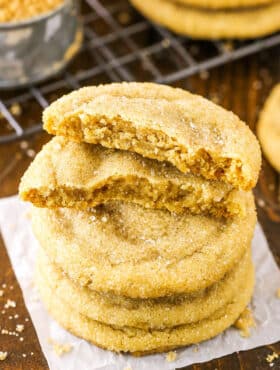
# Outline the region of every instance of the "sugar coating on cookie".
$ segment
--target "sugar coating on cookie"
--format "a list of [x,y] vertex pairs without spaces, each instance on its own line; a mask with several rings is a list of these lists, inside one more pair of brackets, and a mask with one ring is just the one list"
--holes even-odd
[[111,202],[87,211],[80,211],[70,208],[52,209],[32,207],[33,230],[42,247],[53,262],[66,272],[71,279],[96,291],[108,292],[133,298],[152,298],[192,292],[205,288],[221,279],[240,259],[250,245],[256,220],[255,208],[252,194],[247,192],[247,200],[244,199],[246,212],[245,218],[237,216],[227,220],[198,215],[191,215],[187,212],[180,214],[171,213],[167,211],[147,209],[135,204],[120,202]]
[[216,311],[231,301],[242,289],[244,283],[251,275],[253,269],[251,255],[251,247],[241,259],[220,281],[205,289],[186,295],[178,295],[158,298],[156,299],[134,299],[107,293],[96,292],[80,285],[70,280],[66,273],[50,261],[50,260],[40,247],[37,264],[36,278],[40,280],[42,284],[46,283],[52,289],[53,293],[58,295],[64,301],[71,306],[75,301],[75,309],[92,320],[96,320],[111,325],[120,326],[130,326],[142,329],[162,329],[179,325],[196,322],[209,317]]
[[216,217],[231,217],[238,214],[246,214],[240,199],[247,196],[244,191],[238,190],[228,184],[212,180],[206,180],[201,177],[189,174],[184,174],[168,163],[145,158],[135,153],[113,149],[109,149],[96,145],[72,142],[62,137],[55,137],[48,143],[36,157],[22,178],[19,190],[20,197],[26,201],[31,201],[35,206],[52,208],[63,207],[71,207],[79,209],[84,209],[103,204],[111,200],[120,200],[139,204],[147,208],[166,209],[172,212],[180,213],[187,209],[194,214],[210,214]]
[[255,186],[258,176],[261,160],[259,145],[254,135],[246,125],[234,114],[201,97],[180,89],[149,83],[116,83],[113,84],[82,88],[59,99],[48,107],[43,113],[44,128],[51,134],[65,136],[72,140],[97,144],[107,147],[131,151],[156,160],[169,162],[178,168],[181,172],[199,175],[211,180],[221,180],[239,188],[248,190]]
[[177,33],[201,39],[233,38],[242,39],[254,38],[267,35],[275,32],[280,29],[280,1],[274,1],[261,6],[214,10],[189,6],[178,2],[167,0],[130,0],[133,5],[145,16],[157,23],[167,27]]
[[98,321],[93,320],[82,314],[75,308],[75,301],[70,305],[65,303],[63,299],[53,291],[46,281],[37,280],[37,285],[41,296],[50,314],[65,328],[74,334],[85,339],[102,348],[118,352],[130,352],[136,355],[143,355],[153,353],[169,351],[176,348],[200,342],[212,338],[233,324],[244,310],[251,298],[254,284],[254,274],[252,270],[238,294],[227,304],[215,312],[209,317],[196,323],[181,325],[170,328],[159,330],[146,330],[128,326],[120,327],[112,325],[108,325]]
[[266,157],[273,167],[280,173],[280,83],[273,88],[273,89],[266,101],[263,109],[260,115],[259,121],[257,125],[257,131],[258,137],[260,141],[262,149]]

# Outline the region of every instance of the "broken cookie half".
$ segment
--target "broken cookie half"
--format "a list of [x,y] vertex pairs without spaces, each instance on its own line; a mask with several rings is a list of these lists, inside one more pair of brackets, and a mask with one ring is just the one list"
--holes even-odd
[[48,143],[36,157],[23,177],[19,189],[20,196],[23,200],[32,202],[35,206],[52,208],[63,207],[71,207],[79,209],[86,209],[114,200],[136,203],[147,208],[164,209],[178,213],[188,211],[194,214],[208,214],[217,217],[231,217],[235,215],[242,215],[246,213],[242,199],[246,196],[246,192],[234,188],[230,185],[219,181],[209,180],[190,174],[184,174],[168,163],[148,159],[134,153],[112,149],[108,149],[98,145],[72,142],[62,137],[55,137]]
[[105,147],[119,149],[138,153],[145,157],[171,163],[183,173],[191,173],[212,180],[220,180],[232,185],[238,189],[249,190],[256,184],[261,162],[261,155],[258,143],[254,135],[246,125],[235,115],[201,97],[180,89],[149,83],[117,83],[113,84],[82,88],[59,99],[44,111],[43,120],[45,129],[51,134],[64,136],[74,141],[100,144]]

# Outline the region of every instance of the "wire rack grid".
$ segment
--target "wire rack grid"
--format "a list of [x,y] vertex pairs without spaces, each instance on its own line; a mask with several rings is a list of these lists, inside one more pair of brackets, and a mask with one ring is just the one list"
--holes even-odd
[[168,31],[146,20],[135,11],[126,0],[112,1],[87,0],[83,1],[82,8],[84,31],[84,43],[78,55],[65,71],[55,78],[28,88],[10,92],[2,92],[0,98],[0,144],[20,139],[41,130],[41,110],[63,94],[85,85],[103,83],[114,81],[149,81],[173,84],[180,80],[199,72],[203,72],[209,69],[274,46],[280,43],[280,33],[265,38],[246,42],[197,41],[175,35]]

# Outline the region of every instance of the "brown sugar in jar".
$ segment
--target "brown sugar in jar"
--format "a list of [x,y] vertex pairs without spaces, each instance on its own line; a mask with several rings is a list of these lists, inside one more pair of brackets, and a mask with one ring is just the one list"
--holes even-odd
[[60,6],[65,0],[0,0],[0,23],[18,22],[32,18],[49,12],[54,10]]

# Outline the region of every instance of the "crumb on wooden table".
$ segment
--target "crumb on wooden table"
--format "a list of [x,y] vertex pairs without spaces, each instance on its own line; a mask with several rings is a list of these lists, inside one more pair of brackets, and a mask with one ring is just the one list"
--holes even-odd
[[49,338],[48,341],[51,344],[54,351],[58,356],[62,356],[62,355],[70,352],[71,350],[72,352],[73,346],[71,344],[67,343],[60,343],[55,341],[51,338]]
[[250,328],[255,327],[256,327],[256,324],[253,315],[252,311],[248,308],[246,308],[234,324],[235,327],[240,330],[240,335],[245,338],[250,337]]
[[172,362],[175,361],[177,357],[177,353],[175,351],[171,351],[166,354],[166,359],[168,362]]
[[0,361],[3,361],[7,358],[8,354],[7,352],[0,351]]
[[259,198],[257,199],[257,203],[260,208],[264,208],[265,206],[265,201],[263,199]]
[[36,154],[35,150],[31,148],[27,149],[26,153],[29,158],[34,158]]
[[209,72],[207,70],[204,70],[200,71],[199,75],[202,80],[208,80],[209,76]]
[[8,299],[5,305],[4,306],[5,309],[10,308],[15,308],[16,306],[16,302],[12,300]]
[[266,360],[268,363],[272,363],[274,360],[279,358],[279,354],[275,352],[273,352],[273,353],[266,356]]
[[22,332],[24,329],[24,325],[22,324],[17,324],[16,327],[16,331],[18,332]]
[[256,80],[254,81],[252,86],[254,90],[260,90],[262,87],[262,82],[260,80]]

